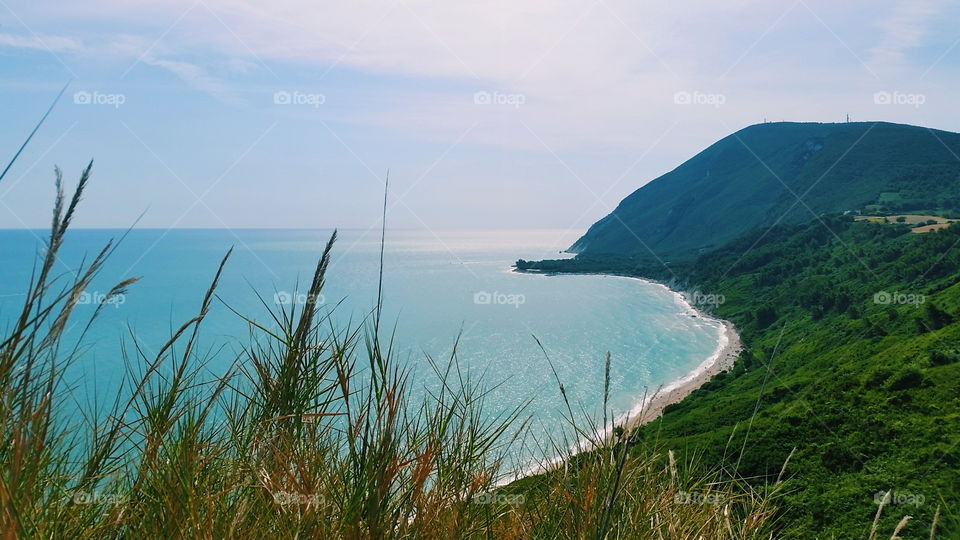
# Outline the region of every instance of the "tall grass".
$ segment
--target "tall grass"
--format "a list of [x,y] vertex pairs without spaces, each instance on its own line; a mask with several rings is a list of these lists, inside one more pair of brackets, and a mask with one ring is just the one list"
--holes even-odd
[[[782,478],[759,490],[719,466],[674,458],[674,453],[624,435],[599,438],[597,426],[576,418],[568,402],[567,439],[550,443],[543,460],[559,456],[561,465],[502,487],[502,480],[519,472],[511,470],[519,439],[528,428],[521,408],[505,410],[487,402],[487,387],[459,365],[455,348],[449,359],[428,358],[434,377],[427,392],[412,392],[420,384],[395,357],[392,336],[382,336],[379,301],[368,320],[343,325],[318,308],[337,234],[330,237],[313,274],[305,304],[276,309],[261,299],[269,324],[237,312],[251,332],[222,376],[212,378],[204,368],[211,356],[198,348],[204,320],[212,309],[230,309],[215,295],[220,278],[228,269],[230,251],[211,272],[210,286],[198,303],[195,315],[175,329],[155,354],[147,351],[134,339],[115,346],[127,369],[120,390],[103,406],[85,407],[73,400],[64,374],[77,359],[86,334],[107,301],[83,321],[73,312],[77,301],[103,268],[115,246],[112,242],[68,275],[55,272],[61,250],[91,176],[91,163],[83,171],[72,195],[65,194],[59,169],[50,231],[20,306],[0,338],[0,535],[4,538],[686,538],[770,538],[775,531],[776,501]],[[136,277],[115,283],[106,298],[128,293]],[[607,407],[609,377],[602,392],[605,429],[614,425]]]
[[[88,165],[71,197],[64,193],[59,170],[51,230],[20,311],[0,343],[0,524],[5,538],[180,537],[216,538],[260,536],[354,538],[554,537],[581,538],[666,537],[768,538],[776,511],[770,491],[760,492],[696,462],[681,463],[653,448],[627,452],[635,443],[624,437],[593,441],[594,452],[577,456],[557,443],[566,465],[503,488],[496,488],[515,445],[522,408],[491,414],[484,387],[459,366],[455,352],[445,360],[429,358],[436,380],[424,399],[413,400],[411,374],[395,360],[391,338],[379,335],[379,309],[358,325],[339,326],[312,300],[320,297],[336,235],[331,236],[313,274],[306,304],[276,309],[261,299],[270,324],[238,314],[252,332],[223,376],[203,378],[206,355],[197,349],[204,317],[219,304],[215,288],[229,261],[229,251],[212,273],[210,288],[198,303],[196,315],[177,328],[155,355],[137,346],[116,346],[127,367],[122,389],[106,410],[85,410],[70,399],[63,373],[76,358],[83,335],[69,334],[76,301],[103,267],[114,246],[111,242],[71,277],[53,271],[91,173]],[[570,438],[597,431],[578,426],[570,407]],[[123,294],[136,281],[133,277],[113,285],[110,295]],[[93,325],[99,309],[82,326]]]

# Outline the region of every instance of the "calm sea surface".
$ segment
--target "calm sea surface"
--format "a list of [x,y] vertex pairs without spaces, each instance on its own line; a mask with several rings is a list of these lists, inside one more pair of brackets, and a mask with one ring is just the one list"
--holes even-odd
[[[715,322],[691,316],[667,289],[635,280],[601,276],[543,276],[512,273],[508,267],[518,259],[556,258],[562,231],[550,230],[425,232],[388,230],[384,269],[384,326],[396,330],[396,354],[413,371],[417,393],[434,379],[426,357],[447,358],[459,334],[459,365],[490,387],[489,414],[502,412],[528,400],[535,439],[555,430],[564,414],[559,392],[548,363],[532,336],[541,340],[574,406],[596,414],[601,405],[605,354],[612,353],[611,406],[618,412],[628,411],[642,397],[644,390],[681,378],[710,356],[718,344],[719,328]],[[203,330],[205,351],[219,350],[208,369],[221,372],[238,351],[235,341],[247,339],[248,326],[224,304],[265,324],[271,321],[256,292],[270,304],[300,301],[330,230],[134,230],[126,237],[78,309],[78,316],[89,314],[113,281],[132,276],[142,277],[123,298],[107,306],[84,341],[84,353],[68,374],[80,404],[106,400],[124,371],[120,343],[132,344],[131,328],[144,351],[155,351],[169,337],[171,330],[193,316],[223,254],[232,246],[236,249],[226,267],[216,302]],[[334,250],[323,299],[335,321],[361,323],[376,303],[380,231],[342,231]],[[14,318],[46,231],[0,230],[0,327],[8,328]],[[68,276],[85,256],[92,257],[107,239],[119,237],[123,231],[79,230],[71,232],[56,270]]]

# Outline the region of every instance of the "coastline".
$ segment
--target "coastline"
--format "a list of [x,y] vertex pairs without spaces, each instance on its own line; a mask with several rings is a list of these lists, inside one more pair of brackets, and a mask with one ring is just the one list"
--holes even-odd
[[722,326],[720,342],[715,352],[692,372],[685,377],[662,386],[659,390],[645,399],[627,415],[622,420],[621,425],[628,431],[658,419],[668,405],[678,403],[702,386],[719,373],[732,369],[742,347],[739,336],[734,326],[728,321],[717,319],[712,319],[719,321]]
[[[629,431],[660,418],[667,406],[678,403],[706,383],[718,373],[732,369],[737,358],[742,350],[742,344],[739,334],[732,322],[714,317],[703,312],[692,305],[685,294],[675,290],[663,283],[639,277],[597,272],[587,273],[555,273],[520,271],[513,268],[512,272],[548,276],[573,275],[598,275],[635,280],[660,287],[673,295],[677,303],[685,308],[689,315],[717,324],[719,332],[718,344],[713,353],[684,377],[663,384],[650,394],[646,391],[636,399],[636,403],[630,410],[614,419],[612,426],[617,426]],[[598,440],[608,441],[613,435],[611,426],[605,426],[597,432]],[[541,467],[541,472],[549,467]]]
[[[719,324],[719,337],[717,346],[712,354],[685,376],[679,379],[663,384],[650,394],[638,397],[637,403],[627,412],[616,418],[614,425],[622,427],[629,431],[658,419],[666,407],[679,402],[698,389],[719,373],[733,368],[734,364],[742,349],[742,345],[739,334],[732,322],[714,317],[701,311],[692,304],[684,293],[675,290],[663,283],[639,277],[610,274],[598,274],[627,279],[636,280],[660,287],[672,294],[679,305],[683,306],[689,315]],[[604,438],[610,438],[609,428],[605,428]]]

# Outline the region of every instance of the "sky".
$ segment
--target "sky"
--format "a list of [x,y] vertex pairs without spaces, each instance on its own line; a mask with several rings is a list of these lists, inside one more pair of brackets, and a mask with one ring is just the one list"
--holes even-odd
[[622,198],[735,130],[764,121],[892,121],[960,132],[960,5],[946,0],[645,2],[630,0],[388,0],[384,1],[110,0],[0,0],[0,92],[3,115],[0,156],[4,166],[62,87],[70,83],[52,115],[0,185],[0,228],[47,227],[54,190],[54,165],[60,166],[69,187],[89,160],[94,159],[93,180],[75,224],[80,227],[361,228],[379,227],[385,176],[389,169],[388,226],[425,229],[556,228],[581,231],[611,211]]

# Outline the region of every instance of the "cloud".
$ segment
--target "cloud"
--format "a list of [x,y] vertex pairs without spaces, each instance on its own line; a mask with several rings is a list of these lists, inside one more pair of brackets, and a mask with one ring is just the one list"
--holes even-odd
[[942,4],[940,0],[902,0],[893,7],[888,16],[881,21],[878,26],[883,30],[883,36],[879,44],[871,49],[870,64],[882,68],[894,68],[903,64],[905,54],[911,49],[921,45],[928,31],[928,25],[941,8]]
[[[6,0],[29,28],[10,20],[0,34],[0,48],[30,51],[29,61],[16,62],[8,80],[19,76],[31,82],[61,73],[38,60],[50,48],[80,74],[79,83],[139,92],[156,107],[128,109],[144,115],[160,137],[179,123],[184,110],[204,115],[203,131],[170,138],[193,178],[227,146],[247,128],[258,134],[265,116],[282,120],[276,140],[265,139],[262,162],[285,178],[298,178],[297,166],[317,167],[333,182],[351,174],[368,175],[359,159],[372,161],[375,169],[397,160],[410,171],[419,165],[431,175],[418,186],[447,189],[443,199],[427,198],[417,210],[449,209],[451,223],[472,212],[453,193],[494,183],[505,193],[515,188],[556,197],[559,207],[519,213],[533,221],[567,213],[578,214],[594,202],[592,190],[611,205],[640,184],[668,170],[729,132],[762,120],[841,121],[848,112],[856,120],[890,120],[956,130],[960,110],[949,92],[956,75],[946,69],[924,81],[918,76],[940,53],[923,47],[949,34],[948,18],[937,14],[943,0],[811,0],[780,2],[746,0],[637,3],[632,0],[493,0],[350,0],[346,2],[306,0],[90,0],[80,3],[63,0]],[[924,108],[877,106],[872,97],[877,90],[922,92],[928,99]],[[298,91],[325,95],[322,107],[277,107],[271,98],[276,91]],[[534,207],[552,199],[526,196],[516,200]],[[213,154],[194,157],[199,135]],[[204,93],[239,108],[211,106]],[[170,80],[197,93],[170,91]],[[584,195],[571,202],[563,197],[572,191]],[[490,95],[490,101],[475,101],[475,94]],[[685,105],[674,102],[677,94],[687,96]],[[250,197],[274,196],[252,189]],[[353,224],[353,211],[339,218]]]
[[78,52],[84,49],[83,44],[79,41],[69,37],[33,34],[27,35],[21,35],[6,33],[0,33],[0,47],[6,47],[31,50],[41,50],[55,52]]
[[[121,70],[147,51],[142,63],[174,73],[190,86],[234,105],[243,105],[239,86],[282,89],[305,85],[332,98],[324,111],[346,122],[390,127],[415,137],[448,142],[479,122],[466,141],[544,150],[609,145],[634,148],[651,143],[675,122],[698,124],[723,119],[722,130],[771,118],[841,119],[846,112],[858,112],[841,97],[849,94],[855,106],[875,91],[876,79],[860,62],[860,54],[884,65],[902,61],[906,51],[922,42],[939,0],[902,1],[890,13],[877,10],[873,1],[851,0],[842,3],[806,0],[807,10],[760,0],[641,5],[628,0],[546,0],[463,2],[444,0],[358,0],[347,2],[274,0],[268,4],[246,0],[146,0],[134,6],[121,0],[93,0],[81,8],[65,3],[58,11],[62,28],[85,32],[81,54],[126,59]],[[479,91],[524,95],[525,105],[519,109],[473,106],[472,95]],[[671,98],[679,91],[724,95],[724,108],[676,107]],[[350,92],[368,96],[362,101],[349,96],[336,100],[336,85],[350,85]],[[65,35],[58,43],[65,47],[82,41]],[[115,27],[138,34],[116,38]],[[884,28],[879,44],[872,28]],[[864,78],[871,86],[858,88]]]
[[[191,87],[210,94],[226,104],[235,105],[242,105],[246,102],[234,91],[229,83],[212,75],[203,67],[194,63],[167,58],[158,58],[151,50],[169,50],[169,47],[159,47],[157,43],[150,45],[145,37],[121,35],[91,44],[72,37],[56,35],[20,34],[0,33],[0,47],[78,55],[90,58],[105,58],[145,64],[161,68],[174,74]],[[240,59],[233,59],[224,64],[227,70],[234,73],[244,73],[250,70],[251,62]]]
[[[346,70],[382,77],[400,77],[423,81],[418,89],[382,88],[378,99],[394,106],[352,111],[356,117],[388,125],[440,140],[455,138],[476,121],[483,125],[469,134],[469,141],[523,147],[569,147],[588,141],[636,145],[640,108],[659,114],[680,112],[671,107],[671,96],[680,89],[710,89],[711,80],[734,59],[728,52],[732,46],[739,55],[746,46],[731,42],[728,28],[717,28],[715,19],[741,11],[762,24],[781,12],[758,1],[737,0],[719,7],[702,1],[692,8],[699,16],[691,23],[686,18],[688,11],[649,5],[642,10],[624,0],[530,0],[522,3],[503,1],[466,3],[435,0],[365,1],[320,4],[298,0],[278,0],[267,5],[250,2],[208,0],[181,19],[177,18],[190,6],[175,6],[161,20],[175,22],[163,39],[170,57],[203,51],[219,59],[246,58],[267,64],[317,67],[309,82],[322,87],[333,83]],[[526,103],[522,110],[473,106],[472,95],[478,91],[525,95]],[[197,84],[206,80],[189,69],[185,75]],[[118,4],[104,11],[115,13],[130,9]]]
[[215,97],[224,103],[231,105],[243,105],[247,102],[238,96],[231,86],[224,81],[211,75],[203,68],[195,64],[183,61],[155,58],[150,55],[146,55],[139,59],[145,64],[162,68],[174,74],[193,88],[207,93]]

